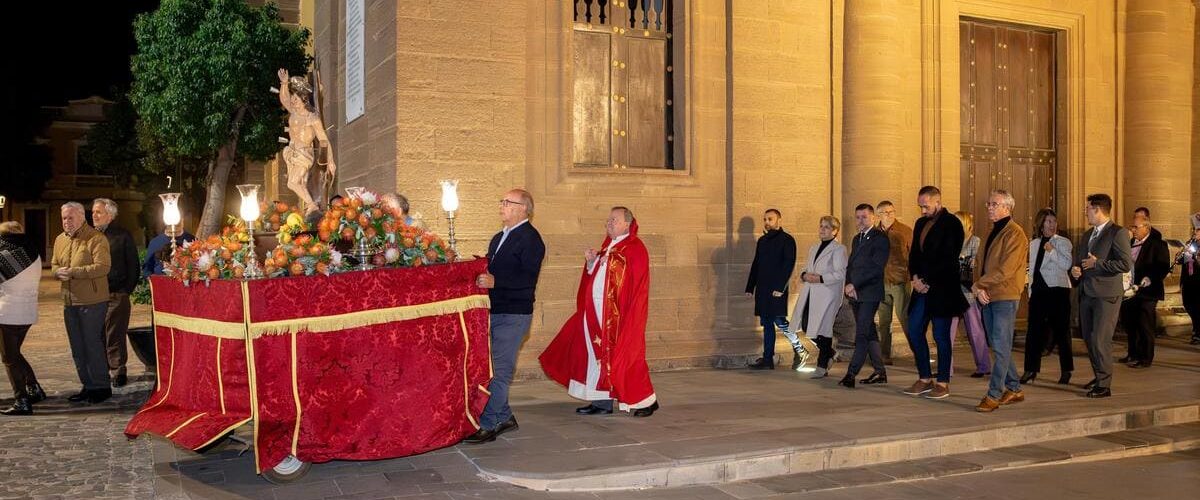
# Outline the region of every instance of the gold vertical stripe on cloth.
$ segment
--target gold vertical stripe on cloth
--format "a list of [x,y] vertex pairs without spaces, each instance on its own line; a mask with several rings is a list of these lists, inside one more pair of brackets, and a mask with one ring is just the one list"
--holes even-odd
[[[175,352],[175,330],[170,328],[171,346],[171,361],[170,366],[168,369],[168,381],[161,399],[153,405],[144,408],[138,412],[139,414],[152,409],[160,405],[168,399],[174,376],[173,369],[176,363]],[[157,365],[157,360],[158,356],[156,356],[156,367]]]
[[[258,416],[257,385],[254,357],[253,343],[247,334],[250,323],[250,298],[247,281],[241,281],[241,288],[243,311],[243,337],[246,347],[248,382],[251,402],[250,407],[250,412],[253,423],[253,445],[258,448],[259,420]],[[254,460],[256,472],[261,474],[260,454],[256,452]]]
[[291,451],[292,456],[297,456],[297,446],[301,420],[301,404],[298,391],[298,366],[297,343],[297,335],[295,331],[290,334],[291,370],[291,380],[296,412]]
[[464,393],[464,398],[465,412],[468,419],[474,428],[478,430],[480,426],[471,413],[468,374],[468,364],[470,353],[470,344],[469,335],[465,319],[464,313],[459,312],[459,318],[464,340],[463,369]]
[[224,397],[221,364],[221,338],[217,337],[216,356],[216,373],[218,386],[219,398],[221,409],[221,413],[222,415],[226,414],[225,402]]

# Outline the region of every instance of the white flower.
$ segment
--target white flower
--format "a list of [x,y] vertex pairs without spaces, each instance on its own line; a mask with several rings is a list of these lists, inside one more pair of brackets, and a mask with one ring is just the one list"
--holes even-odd
[[331,267],[338,268],[342,267],[342,260],[343,256],[339,251],[335,250],[330,250],[330,261]]
[[215,255],[215,251],[211,252],[202,252],[197,260],[197,268],[201,271],[206,271],[212,266]]
[[393,263],[400,259],[400,252],[398,248],[390,247],[385,250],[384,255],[386,262]]
[[372,192],[368,191],[364,191],[360,197],[361,200],[364,205],[372,205],[377,203],[378,199],[376,194]]

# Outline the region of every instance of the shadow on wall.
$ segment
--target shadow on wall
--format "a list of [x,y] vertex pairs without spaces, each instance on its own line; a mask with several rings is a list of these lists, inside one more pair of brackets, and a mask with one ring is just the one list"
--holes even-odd
[[[736,229],[727,241],[725,246],[714,251],[710,259],[713,273],[717,278],[717,286],[713,295],[713,318],[708,330],[717,349],[717,358],[732,356],[739,351],[725,352],[729,347],[745,346],[747,354],[756,353],[761,338],[757,336],[755,326],[757,322],[753,314],[753,300],[744,297],[744,289],[755,250],[758,233],[754,218],[747,216],[738,221]],[[728,337],[726,332],[737,332]]]

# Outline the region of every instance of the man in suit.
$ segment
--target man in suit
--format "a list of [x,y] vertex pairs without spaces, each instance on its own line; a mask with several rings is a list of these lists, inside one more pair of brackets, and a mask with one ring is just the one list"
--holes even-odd
[[[748,367],[753,370],[774,369],[774,349],[776,337],[776,326],[785,332],[789,326],[787,319],[788,285],[795,266],[796,254],[796,244],[794,238],[781,228],[781,213],[772,207],[763,214],[764,233],[757,241],[755,254],[745,290],[747,295],[755,299],[755,315],[759,316],[763,331],[763,356]],[[798,344],[793,346],[794,355],[792,369],[798,368],[807,357]]]
[[989,196],[987,211],[993,227],[987,238],[982,255],[976,255],[977,273],[972,289],[979,304],[987,338],[993,354],[993,368],[986,394],[976,408],[980,412],[992,412],[1000,406],[1022,402],[1024,398],[1012,353],[1014,326],[1019,301],[1026,284],[1028,252],[1026,235],[1018,223],[1012,220],[1012,211],[1015,206],[1015,198],[1005,190],[993,190]]
[[850,298],[855,317],[856,331],[854,353],[846,374],[839,384],[848,388],[854,388],[856,377],[869,353],[874,372],[860,383],[866,385],[887,383],[887,377],[877,329],[874,320],[876,311],[884,295],[884,276],[890,253],[889,240],[884,233],[873,227],[874,210],[870,204],[857,205],[855,212],[857,231],[847,265],[844,293]]
[[1136,287],[1136,293],[1122,302],[1120,309],[1120,321],[1128,339],[1128,355],[1118,360],[1133,368],[1146,368],[1153,364],[1156,323],[1156,308],[1159,301],[1165,299],[1163,281],[1170,270],[1170,258],[1168,246],[1159,233],[1152,228],[1148,216],[1135,215],[1129,228],[1132,236],[1131,247],[1131,257],[1134,263],[1131,284]]
[[1112,200],[1108,194],[1089,194],[1085,210],[1086,218],[1091,228],[1084,233],[1075,248],[1074,265],[1069,273],[1079,289],[1080,328],[1095,375],[1094,379],[1085,386],[1087,397],[1102,398],[1111,396],[1112,365],[1112,341],[1119,310],[1119,303],[1123,294],[1122,274],[1133,268],[1129,232],[1111,220]]
[[490,326],[493,377],[489,386],[490,397],[480,418],[480,430],[463,440],[468,443],[475,444],[493,441],[501,434],[519,428],[508,402],[509,388],[515,368],[519,348],[531,324],[536,285],[545,253],[545,247],[540,234],[529,221],[534,211],[534,201],[530,193],[523,189],[514,189],[507,192],[500,201],[500,213],[503,229],[491,239],[488,249],[488,272],[477,277],[477,285],[488,290],[491,303]]
[[[958,260],[964,238],[964,232],[961,222],[941,205],[940,190],[934,186],[924,186],[919,192],[917,201],[923,215],[914,225],[913,242],[908,259],[913,293],[909,307],[909,325],[907,336],[920,378],[903,393],[908,395],[939,399],[948,397],[952,347],[950,325],[953,318],[961,316],[969,306],[961,290]],[[933,334],[937,347],[937,373],[936,384],[931,373],[930,349],[925,334],[929,324],[933,323]]]
[[105,324],[107,362],[113,387],[122,387],[128,383],[126,364],[128,356],[126,339],[131,310],[130,296],[140,279],[140,270],[137,249],[130,232],[116,224],[114,220],[118,212],[118,206],[112,199],[99,198],[93,201],[92,211],[94,227],[105,235],[109,243],[111,267],[107,276],[109,295]]

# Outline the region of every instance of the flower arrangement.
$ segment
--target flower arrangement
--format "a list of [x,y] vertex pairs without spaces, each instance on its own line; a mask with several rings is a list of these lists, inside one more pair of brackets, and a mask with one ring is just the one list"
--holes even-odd
[[205,239],[186,242],[175,253],[170,262],[163,264],[167,274],[188,284],[194,282],[206,282],[216,279],[239,279],[243,277],[249,250],[249,237],[243,222],[230,216],[230,220],[236,222],[223,228],[220,235],[212,235]]
[[263,263],[263,272],[268,277],[295,276],[311,276],[317,274],[328,275],[343,270],[344,262],[341,254],[329,244],[310,234],[300,234],[287,243],[282,243],[269,253]]
[[398,214],[386,206],[374,192],[364,191],[360,195],[335,200],[317,227],[318,238],[324,242],[344,241],[356,245],[363,240],[368,248],[377,249],[382,247],[385,242],[385,236],[395,230],[398,224]]
[[276,201],[269,203],[264,201],[260,203],[260,211],[261,215],[258,221],[258,227],[263,231],[281,231],[283,226],[287,225],[291,219],[291,215],[296,215],[300,222],[303,223],[303,215],[294,207],[290,206],[286,203],[280,201]]
[[445,241],[433,233],[417,227],[401,224],[396,232],[389,234],[388,241],[384,246],[382,251],[374,257],[372,263],[378,266],[390,266],[413,267],[437,263],[445,263],[454,260],[455,256]]

